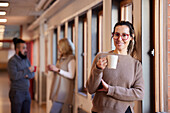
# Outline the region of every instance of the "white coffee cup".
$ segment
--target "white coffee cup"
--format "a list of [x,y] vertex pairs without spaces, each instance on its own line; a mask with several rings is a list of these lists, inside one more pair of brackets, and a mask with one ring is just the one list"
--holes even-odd
[[118,60],[118,56],[116,55],[107,55],[108,64],[107,65],[108,68],[116,69]]

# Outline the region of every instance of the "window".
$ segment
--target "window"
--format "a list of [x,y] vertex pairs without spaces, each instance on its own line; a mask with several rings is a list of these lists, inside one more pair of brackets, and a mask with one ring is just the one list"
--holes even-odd
[[129,3],[121,2],[121,20],[123,20],[128,21],[132,23],[132,3],[131,2]]
[[74,21],[70,21],[68,24],[68,39],[70,39],[73,43],[73,40],[75,36],[75,28]]
[[80,92],[87,93],[86,91],[85,84],[87,77],[87,69],[86,71],[87,67],[87,19],[86,15],[82,15],[84,16],[79,17],[78,35],[78,91]]
[[61,28],[60,35],[60,39],[65,38],[65,25],[62,25]]
[[91,44],[92,44],[91,48],[92,46],[91,51],[91,58],[92,56],[91,60],[93,60],[90,62],[93,62],[94,59],[97,54],[97,53],[102,51],[102,44],[103,30],[102,31],[103,27],[103,13],[102,9],[103,10],[102,6],[100,6],[98,7],[94,9],[93,8],[92,15],[92,35]]
[[58,58],[57,47],[58,41],[57,43],[58,39],[57,34],[57,29],[58,28],[54,29],[54,32],[52,40],[53,46],[53,51],[52,49],[53,57],[53,65],[56,65],[57,59]]
[[[118,1],[112,0],[112,26],[111,31],[113,32],[114,27],[116,23],[120,20],[120,1]],[[110,38],[112,45],[112,50],[115,50],[114,42],[113,39]]]
[[[112,0],[112,32],[114,27],[114,26],[119,20],[124,21],[122,20],[127,21],[128,21],[132,23],[133,18],[132,13],[132,1],[130,0],[126,0],[118,1]],[[112,43],[112,50],[116,49],[115,48],[114,44],[113,39],[111,39]]]

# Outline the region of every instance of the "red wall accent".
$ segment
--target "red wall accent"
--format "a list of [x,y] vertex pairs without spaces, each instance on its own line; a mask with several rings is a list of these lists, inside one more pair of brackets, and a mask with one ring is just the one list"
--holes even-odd
[[[28,55],[27,53],[28,58],[30,61],[31,65],[33,65],[33,41],[29,41],[31,42],[27,42],[27,49]],[[35,79],[30,79],[30,89],[29,87],[30,94],[32,99],[34,99],[33,90],[33,80]]]

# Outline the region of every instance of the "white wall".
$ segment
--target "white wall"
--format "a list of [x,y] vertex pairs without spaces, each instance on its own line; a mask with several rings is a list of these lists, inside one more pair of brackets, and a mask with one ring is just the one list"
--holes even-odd
[[7,63],[8,59],[8,51],[6,50],[1,50],[0,53],[0,63]]
[[7,63],[9,58],[15,54],[15,51],[13,50],[0,50],[0,63]]
[[13,50],[0,50],[0,69],[7,69],[7,64],[9,57],[10,59],[12,55],[13,56],[15,53],[15,51]]

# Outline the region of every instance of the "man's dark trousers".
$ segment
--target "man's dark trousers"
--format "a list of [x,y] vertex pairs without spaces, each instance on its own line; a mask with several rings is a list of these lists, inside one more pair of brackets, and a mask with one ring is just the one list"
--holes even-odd
[[10,90],[9,95],[10,100],[11,104],[11,113],[30,113],[30,109],[31,99],[29,91],[22,91],[14,90]]

